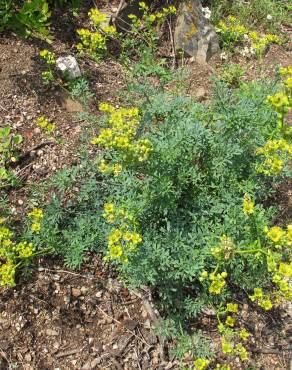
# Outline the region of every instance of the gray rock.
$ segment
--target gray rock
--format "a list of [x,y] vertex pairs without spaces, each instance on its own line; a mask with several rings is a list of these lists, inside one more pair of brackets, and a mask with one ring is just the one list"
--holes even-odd
[[64,57],[59,57],[56,61],[56,68],[69,79],[73,79],[77,78],[81,76],[81,72],[77,61],[75,57],[71,56],[68,56]]
[[199,63],[205,63],[215,54],[220,50],[218,37],[213,26],[209,22],[204,15],[202,8],[201,1],[199,0],[188,0],[181,3],[178,10],[178,15],[174,35],[175,48],[177,53],[181,53],[194,58]]
[[[123,6],[118,10],[118,14],[116,16],[114,20],[114,23],[118,31],[118,32],[125,31],[129,29],[130,29],[131,21],[128,17],[129,14],[133,14],[140,18],[142,17],[143,13],[140,8],[139,5],[140,0],[130,0],[125,2]],[[145,3],[150,7],[154,1],[155,0],[144,0]]]

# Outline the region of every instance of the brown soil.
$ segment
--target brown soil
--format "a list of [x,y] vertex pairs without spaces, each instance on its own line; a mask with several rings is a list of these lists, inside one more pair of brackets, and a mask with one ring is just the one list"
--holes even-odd
[[175,362],[164,362],[159,359],[160,344],[157,338],[150,329],[153,324],[149,312],[144,307],[139,297],[135,294],[131,293],[115,280],[113,275],[100,261],[97,257],[88,256],[88,261],[79,272],[65,271],[58,263],[39,261],[39,267],[32,270],[32,277],[25,277],[25,283],[19,285],[14,289],[7,289],[1,294],[0,315],[0,326],[2,333],[0,340],[0,369],[61,369],[178,369]]
[[[39,259],[36,266],[31,269],[31,276],[22,277],[15,289],[1,289],[0,294],[0,369],[49,370],[105,369],[154,370],[180,369],[179,364],[169,355],[168,350],[173,344],[164,343],[165,358],[161,357],[162,343],[152,330],[156,321],[153,313],[137,293],[130,292],[118,283],[113,272],[95,256],[89,255],[87,261],[78,272],[64,270],[60,261]],[[38,41],[24,40],[10,34],[0,35],[0,127],[7,123],[24,138],[23,153],[28,153],[28,160],[18,166],[16,172],[25,185],[20,188],[8,191],[9,205],[15,215],[21,215],[27,207],[26,199],[30,186],[49,178],[60,169],[79,161],[76,148],[81,144],[81,135],[87,128],[85,121],[76,117],[76,112],[82,112],[85,108],[78,102],[71,99],[62,88],[56,86],[48,88],[42,85],[40,74],[45,68],[38,55],[46,45]],[[251,326],[252,337],[250,344],[254,351],[250,369],[283,370],[288,368],[289,317],[284,311],[273,316],[249,311],[243,302],[243,321]],[[90,88],[95,97],[89,104],[90,113],[97,114],[97,102],[115,100],[116,93],[124,84],[121,67],[112,60],[97,64],[83,59],[79,65],[90,81]],[[222,63],[219,56],[212,59],[209,64],[203,66],[187,61],[190,73],[188,92],[201,101],[209,101],[211,94],[211,76],[220,70]],[[270,76],[274,74],[274,66],[279,63],[283,65],[291,64],[289,46],[272,46],[260,66],[261,76]],[[71,23],[55,24],[55,35],[62,35],[61,39],[56,39],[52,47],[58,55],[74,54],[74,28]],[[57,125],[53,140],[34,124],[38,116],[44,116]],[[216,348],[215,321],[207,315],[199,324],[205,333],[213,337]],[[244,78],[250,80],[259,77],[259,63],[252,60]],[[241,364],[234,362],[232,369],[241,369]],[[112,9],[117,7],[117,1],[111,3]],[[79,21],[86,20],[85,11]],[[244,60],[232,60],[244,65]],[[141,292],[146,295],[149,303],[149,292]],[[107,2],[100,2],[104,7]]]

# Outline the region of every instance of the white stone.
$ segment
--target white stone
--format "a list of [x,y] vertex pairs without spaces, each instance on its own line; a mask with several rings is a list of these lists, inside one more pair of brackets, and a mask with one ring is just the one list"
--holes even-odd
[[70,79],[74,79],[79,77],[81,76],[81,72],[77,61],[75,57],[71,56],[68,56],[64,57],[59,57],[56,61],[56,65],[57,69],[58,69]]

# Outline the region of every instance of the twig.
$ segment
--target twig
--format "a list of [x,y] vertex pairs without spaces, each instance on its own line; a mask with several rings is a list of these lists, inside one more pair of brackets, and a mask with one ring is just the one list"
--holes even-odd
[[17,161],[10,164],[10,167],[13,168],[17,167],[19,165],[23,162],[30,158],[31,157],[31,153],[40,149],[46,146],[55,144],[55,142],[51,141],[48,141],[44,142],[35,146],[31,149],[20,156]]
[[[155,325],[159,325],[160,321],[161,323],[161,318],[158,318],[157,315],[154,310],[149,301],[149,300],[146,299],[146,297],[141,295],[140,293],[133,291],[133,293],[139,297],[142,301],[142,303],[149,316]],[[163,362],[165,359],[165,355],[164,351],[165,343],[165,339],[163,336],[159,335],[158,338],[160,346],[160,356]]]
[[95,280],[100,281],[101,279],[100,278],[96,278],[91,276],[82,275],[77,273],[65,270],[53,269],[44,268],[43,270],[38,270],[41,271],[47,272],[62,273],[67,274],[79,277],[86,279]]
[[290,348],[280,350],[274,349],[273,348],[269,349],[261,349],[257,348],[255,349],[251,349],[251,352],[255,353],[268,354],[277,354],[279,355],[283,353],[284,352],[291,352],[292,350],[292,349],[288,349]]
[[145,339],[138,336],[132,331],[124,326],[123,323],[113,317],[109,315],[103,310],[99,307],[98,308],[102,314],[111,319],[115,322],[123,327],[124,327],[124,329],[130,333],[145,344],[149,347],[151,347],[152,346],[148,343],[147,343]]
[[0,355],[7,363],[9,367],[8,370],[11,370],[12,369],[12,365],[10,361],[9,361],[7,356],[1,347],[0,348]]
[[167,20],[168,25],[169,29],[170,37],[172,48],[172,52],[173,62],[172,69],[174,70],[177,64],[176,57],[176,52],[174,40],[172,30],[171,21],[169,21]]
[[0,104],[0,108],[5,111],[8,112],[8,110],[1,105]]
[[140,367],[139,357],[137,352],[135,348],[134,349],[137,359],[137,363],[139,368],[139,370],[142,370],[141,365]]
[[59,358],[57,359],[64,357],[70,356],[81,352],[83,348],[82,349],[78,348],[80,349],[75,349],[61,352],[57,354],[56,353],[56,358]]
[[116,19],[118,15],[120,11],[121,11],[125,4],[125,0],[121,0],[117,9],[115,16]]

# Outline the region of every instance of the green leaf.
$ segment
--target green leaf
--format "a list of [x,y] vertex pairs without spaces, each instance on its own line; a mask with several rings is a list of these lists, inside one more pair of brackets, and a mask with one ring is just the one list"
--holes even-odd
[[7,138],[9,135],[11,130],[9,126],[7,126],[1,129],[0,130],[0,138]]
[[16,145],[20,144],[23,140],[22,136],[20,135],[14,135],[12,139],[13,141]]

